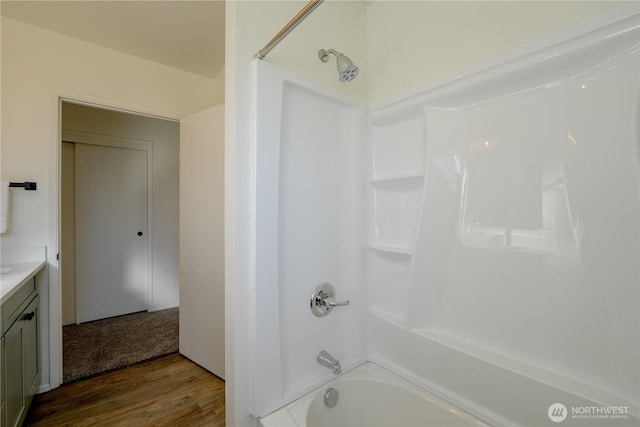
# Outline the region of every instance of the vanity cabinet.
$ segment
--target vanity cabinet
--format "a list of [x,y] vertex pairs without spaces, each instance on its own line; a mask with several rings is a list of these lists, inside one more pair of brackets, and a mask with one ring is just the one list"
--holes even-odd
[[39,364],[39,343],[38,334],[40,317],[39,312],[39,296],[36,289],[35,279],[31,279],[24,286],[2,305],[2,326],[1,367],[2,407],[1,420],[3,426],[11,427],[20,426],[24,420],[29,406],[39,386],[40,379]]
[[0,339],[0,423],[4,426],[6,423],[6,393],[4,377],[4,365],[5,367],[4,358],[4,334]]

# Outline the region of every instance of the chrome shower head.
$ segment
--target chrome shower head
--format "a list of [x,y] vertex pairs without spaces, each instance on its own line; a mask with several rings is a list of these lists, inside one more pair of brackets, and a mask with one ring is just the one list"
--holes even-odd
[[340,82],[349,82],[357,76],[359,72],[359,68],[346,56],[341,53],[331,49],[326,50],[321,48],[318,53],[319,58],[323,62],[328,62],[328,55],[332,54],[336,56],[337,62],[337,66],[339,77]]

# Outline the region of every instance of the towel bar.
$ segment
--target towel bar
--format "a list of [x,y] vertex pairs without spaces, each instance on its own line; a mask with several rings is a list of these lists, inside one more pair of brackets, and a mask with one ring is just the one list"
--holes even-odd
[[30,190],[34,191],[37,190],[37,183],[35,182],[26,182],[22,183],[10,182],[9,187],[12,188],[23,188],[26,190]]

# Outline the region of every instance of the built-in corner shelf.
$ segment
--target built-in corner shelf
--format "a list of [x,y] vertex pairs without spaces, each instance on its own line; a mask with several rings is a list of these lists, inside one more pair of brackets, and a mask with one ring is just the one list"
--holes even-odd
[[380,251],[406,255],[413,255],[413,249],[424,190],[425,174],[411,173],[399,175],[385,175],[384,177],[371,180],[368,192],[368,202],[370,215],[369,236],[370,248]]
[[419,226],[426,181],[426,117],[420,113],[415,115],[374,123],[369,127],[367,205],[368,212],[367,287],[367,306],[370,317],[385,319],[381,324],[391,324],[407,330],[411,288],[411,275],[416,238]]

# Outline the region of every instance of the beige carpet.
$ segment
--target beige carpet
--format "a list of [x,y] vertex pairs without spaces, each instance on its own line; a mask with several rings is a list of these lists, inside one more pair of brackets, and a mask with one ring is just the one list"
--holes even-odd
[[63,326],[63,384],[134,364],[143,361],[178,352],[178,307],[154,312],[142,312],[75,325]]

